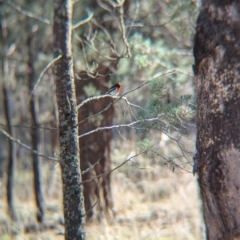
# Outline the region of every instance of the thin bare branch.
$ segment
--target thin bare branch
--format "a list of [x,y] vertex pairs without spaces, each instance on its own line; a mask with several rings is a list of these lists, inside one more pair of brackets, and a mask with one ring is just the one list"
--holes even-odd
[[91,21],[91,22],[102,30],[106,35],[107,36],[109,41],[112,46],[114,46],[115,49],[115,45],[113,40],[108,30],[103,26],[95,19],[93,18]]
[[[94,164],[91,164],[90,167],[80,173],[83,175],[94,169],[94,168],[98,163],[99,165],[99,163],[101,159],[102,158],[98,159]],[[88,163],[90,164],[90,162]]]
[[[122,38],[124,43],[126,47],[127,53],[127,57],[130,58],[131,56],[130,47],[127,39],[126,32],[126,27],[124,21],[124,6],[125,0],[117,0],[117,3],[111,0],[109,0],[108,3],[114,8],[119,8],[119,20],[120,24],[118,23],[120,30],[122,34]],[[112,14],[112,13],[111,9],[104,4],[103,3],[102,1],[98,1],[99,5],[108,11]]]
[[190,165],[193,165],[186,155],[185,152],[187,153],[191,153],[193,152],[188,152],[185,150],[183,148],[180,143],[181,137],[180,135],[179,139],[177,139],[173,137],[169,134],[165,132],[161,131],[172,140],[176,142],[182,153],[183,157],[187,160]]
[[34,87],[33,88],[33,89],[30,94],[30,98],[31,96],[34,92],[40,83],[41,80],[44,74],[49,67],[63,56],[61,55],[58,56],[48,63],[45,67],[40,74]]
[[[191,77],[195,76],[194,75],[190,73],[182,71],[181,69],[175,68],[174,71],[175,71],[188,76]],[[158,60],[160,59],[155,59],[156,62],[160,65],[168,69],[170,69],[172,68],[168,66],[164,63],[160,61]]]
[[144,108],[142,107],[132,103],[128,101],[129,100],[125,97],[121,97],[121,99],[125,100],[126,103],[130,106],[131,106],[142,109],[143,110],[146,112],[149,112]]
[[131,90],[130,90],[122,95],[121,95],[120,99],[121,98],[126,95],[137,90],[141,88],[145,85],[146,85],[155,79],[162,76],[175,73],[177,71],[175,70],[171,70],[173,71],[169,71],[165,73],[160,73],[156,74],[149,80],[138,86],[138,87]]
[[[126,118],[127,108],[128,110],[128,105],[126,105],[125,108],[124,112],[123,110],[122,113],[123,116],[122,123],[125,122]],[[118,129],[116,129],[118,133],[124,140],[129,141],[128,139],[121,134],[120,129],[116,128]],[[119,106],[116,107],[119,108]]]
[[[20,128],[39,128],[45,130],[58,130],[58,128],[52,127],[37,126],[33,126],[23,125],[10,125],[11,127]],[[0,126],[4,127],[8,127],[6,126],[8,125],[0,123]]]
[[131,53],[130,48],[126,35],[126,29],[124,21],[124,11],[123,6],[124,0],[123,0],[119,10],[120,14],[119,19],[120,17],[120,24],[121,28],[122,36],[123,41],[126,47],[127,53],[127,57],[130,58],[131,58]]
[[76,23],[72,25],[72,29],[74,30],[79,27],[85,24],[91,20],[94,14],[92,13],[94,12],[88,12],[88,15],[85,19],[81,20]]
[[17,11],[29,17],[40,21],[46,24],[50,24],[49,25],[51,24],[50,20],[37,15],[24,9],[19,5],[14,2],[13,2],[9,0],[7,1],[5,1],[5,2]]
[[0,129],[0,132],[6,137],[12,141],[16,143],[24,148],[29,151],[33,153],[38,155],[39,156],[50,160],[54,160],[54,161],[58,162],[58,159],[53,157],[50,157],[40,153],[39,152],[34,150],[27,145],[22,143],[19,139],[16,139],[14,138],[5,131],[2,129]]
[[[123,98],[124,100],[124,96],[139,89],[145,85],[149,83],[155,79],[162,76],[169,74],[171,74],[175,72],[175,70],[164,73],[159,73],[154,75],[151,80],[149,80],[145,82],[136,88],[129,91],[120,96],[104,95],[97,96],[89,98],[84,101],[77,106],[77,110],[82,107],[82,106],[88,102],[95,100],[98,100],[104,97],[111,97],[116,99],[116,101],[114,101],[108,105],[108,106],[98,113],[88,117],[84,119],[80,122],[77,124],[79,125],[84,121],[89,120],[87,119],[93,118],[101,114],[106,111],[110,108],[112,104],[114,104],[119,101],[119,100]],[[137,107],[136,106],[138,105],[133,104],[130,105]],[[139,106],[138,107],[146,111],[145,109]]]
[[97,100],[108,97],[112,97],[114,99],[121,99],[125,100],[125,101],[128,105],[136,107],[141,109],[147,112],[147,110],[142,107],[132,103],[128,101],[129,100],[125,97],[119,96],[114,96],[109,94],[105,94],[103,95],[91,97],[83,101],[83,102],[78,105],[77,104],[77,109],[78,111],[81,107],[89,102],[94,101],[92,100]]
[[[174,159],[173,159],[170,160],[165,157],[158,152],[154,150],[151,150],[151,152],[152,152],[156,155],[163,159],[165,162],[164,164],[172,164],[177,167],[178,167],[182,170],[189,173],[193,173],[191,172],[186,169],[185,169],[175,162],[174,160],[175,159],[186,157],[184,155],[180,156],[175,156]],[[187,160],[188,162],[184,164],[189,164],[188,158]]]
[[89,102],[96,100],[103,99],[101,98],[112,97],[110,96],[114,97],[113,96],[108,94],[103,94],[105,95],[96,96],[88,98],[79,104],[77,105],[77,109],[78,111],[81,107]]
[[152,78],[152,79],[147,81],[140,85],[136,88],[129,91],[125,93],[120,96],[115,96],[107,94],[98,96],[95,96],[87,99],[81,103],[77,106],[77,110],[83,106],[85,104],[89,102],[94,100],[98,100],[102,98],[108,97],[112,96],[110,97],[117,99],[118,102],[120,99],[124,99],[129,105],[133,106],[138,107],[146,111],[145,109],[137,105],[131,103],[126,99],[128,98],[124,98],[124,96],[139,89],[145,85],[149,83],[155,79],[161,76],[163,76],[168,74],[172,74],[176,71],[174,70],[169,72],[159,74],[155,74]]
[[142,27],[145,25],[142,23],[134,23],[137,18],[137,17],[139,13],[139,5],[140,5],[138,0],[137,0],[135,4],[136,5],[135,10],[135,12],[133,16],[134,16],[132,20],[131,19],[131,23],[130,26],[127,26],[125,25],[126,28],[130,28],[128,31],[127,37],[130,36],[132,28],[135,27]]
[[107,1],[112,5],[113,8],[116,8],[123,7],[125,0],[117,0],[117,3],[116,3],[112,0]]
[[126,124],[119,124],[110,126],[100,127],[97,128],[93,130],[79,136],[77,137],[79,138],[89,135],[96,132],[104,130],[108,130],[116,128],[125,127],[131,127],[139,123],[144,122],[152,122],[157,121],[160,119],[157,117],[155,118],[145,119],[139,120]]
[[97,199],[97,201],[89,208],[87,212],[83,215],[81,216],[83,217],[87,216],[96,205],[99,201],[99,199]]
[[120,57],[120,55],[113,49],[114,48],[109,46],[114,54],[118,57],[116,58],[117,57],[114,58],[110,56],[105,56],[101,54],[97,48],[94,48],[96,47],[92,44],[93,43],[89,44],[89,41],[86,41],[82,39],[78,36],[75,34],[74,36],[82,43],[84,43],[98,54],[99,58],[111,61],[117,61]]
[[196,108],[197,106],[197,105],[190,103],[178,98],[172,94],[170,92],[169,95],[174,98],[178,101],[187,105],[189,105]]
[[135,163],[131,160],[134,158],[145,153],[146,153],[146,151],[142,151],[144,152],[141,152],[133,156],[132,156],[126,160],[121,163],[121,164],[114,168],[109,171],[108,171],[104,173],[102,173],[98,175],[84,181],[80,182],[80,184],[84,184],[83,183],[91,181],[102,176],[106,174],[108,174],[118,169],[124,165],[128,162],[130,162],[136,167],[140,169],[144,169],[146,168],[141,168],[137,167]]

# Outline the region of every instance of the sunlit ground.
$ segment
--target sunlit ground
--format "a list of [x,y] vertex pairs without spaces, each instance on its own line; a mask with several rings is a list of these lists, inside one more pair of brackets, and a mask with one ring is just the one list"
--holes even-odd
[[[191,173],[177,169],[174,172],[166,166],[162,167],[156,163],[151,165],[148,160],[139,157],[134,159],[138,167],[129,162],[112,173],[112,188],[114,200],[114,206],[116,213],[115,218],[110,220],[105,218],[101,220],[87,225],[86,227],[87,239],[94,240],[108,239],[111,240],[133,239],[140,240],[180,240],[195,239],[199,240],[204,239],[204,228],[200,212],[201,204],[198,195],[196,179]],[[63,239],[64,226],[61,224],[62,220],[61,191],[60,170],[58,166],[50,165],[47,162],[43,163],[44,187],[47,212],[46,213],[46,220],[49,225],[52,225],[52,229],[39,231],[34,215],[36,210],[34,200],[32,188],[32,175],[29,170],[19,167],[16,176],[16,208],[19,220],[13,224],[6,215],[6,206],[4,181],[1,181],[0,204],[0,239],[41,239],[45,240],[50,239]],[[128,151],[115,151],[113,153],[113,165],[116,166],[127,159]],[[28,225],[30,233],[24,232]]]

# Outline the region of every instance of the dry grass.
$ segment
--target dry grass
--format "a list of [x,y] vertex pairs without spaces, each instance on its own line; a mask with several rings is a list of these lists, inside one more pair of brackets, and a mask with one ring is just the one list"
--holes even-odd
[[[136,168],[130,163],[112,173],[112,186],[116,216],[113,221],[109,221],[104,218],[100,223],[91,223],[86,226],[87,239],[92,240],[126,240],[124,239],[142,240],[146,239],[151,240],[190,240],[194,239],[199,240],[204,239],[204,229],[200,212],[200,202],[198,195],[196,180],[192,174],[179,170],[173,172],[166,167],[162,167],[158,165],[149,165],[147,160],[140,158],[135,160],[143,169]],[[63,235],[56,235],[64,231],[64,227],[60,223],[62,218],[60,170],[58,166],[50,166],[46,161],[43,165],[44,181],[44,186],[46,198],[47,212],[46,217],[48,222],[55,226],[53,230],[39,231],[27,234],[23,232],[24,226],[31,224],[36,226],[34,214],[36,210],[35,207],[32,186],[32,174],[19,166],[16,177],[16,207],[19,220],[17,223],[12,223],[9,219],[6,213],[6,205],[4,183],[4,179],[1,183],[0,204],[0,239],[33,240],[37,239],[47,240],[63,239]],[[115,166],[127,158],[124,153],[115,151],[113,157],[113,161]],[[53,179],[53,168],[55,176]]]
[[142,180],[139,184],[135,184],[122,173],[116,173],[114,179],[114,185],[113,185],[115,204],[118,214],[114,223],[110,225],[106,224],[88,226],[87,230],[89,239],[148,239],[152,240],[163,239],[203,239],[203,231],[201,234],[201,224],[199,210],[199,201],[197,195],[196,184],[194,178],[189,174],[175,174],[165,169],[168,173],[165,173],[164,179],[160,179],[156,181],[152,181]]

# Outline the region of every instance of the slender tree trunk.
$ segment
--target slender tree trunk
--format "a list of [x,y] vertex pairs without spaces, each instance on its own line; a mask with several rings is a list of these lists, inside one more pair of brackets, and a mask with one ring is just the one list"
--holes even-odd
[[[35,76],[34,61],[35,63],[34,55],[34,51],[33,40],[31,34],[30,34],[27,39],[28,53],[28,84],[30,95],[29,109],[31,120],[31,124],[32,126],[31,131],[31,135],[32,149],[37,151],[38,153],[40,150],[40,127],[38,115],[37,102],[37,98],[35,94],[31,94],[32,91],[34,87],[35,81]],[[32,156],[33,163],[34,183],[35,198],[38,210],[37,217],[38,222],[43,222],[45,213],[44,200],[42,185],[41,171],[40,160],[38,155],[33,153]]]
[[200,14],[197,23],[197,29],[195,39],[194,53],[195,57],[195,64],[194,68],[198,107],[197,120],[197,139],[194,172],[198,173],[198,177],[203,205],[203,211],[206,228],[207,239],[212,240],[225,239],[227,240],[240,239],[240,210],[239,206],[240,192],[240,176],[239,172],[240,166],[240,79],[240,17],[240,1],[236,0],[223,1],[211,0],[203,0]]
[[[14,183],[15,161],[15,148],[14,143],[10,140],[8,140],[8,152],[7,173],[7,198],[9,214],[12,220],[17,220],[17,218],[14,205]],[[7,83],[8,67],[7,60],[5,54],[7,53],[3,52],[2,53],[1,60],[2,78],[3,98],[5,119],[7,127],[7,131],[12,137],[13,135],[13,130],[11,126],[12,124],[10,110],[10,103],[9,92],[7,87]],[[0,11],[0,36],[2,49],[6,49],[6,45],[7,31],[5,23],[3,24],[4,19],[2,19],[2,15]]]
[[[17,218],[14,205],[14,186],[15,158],[15,147],[13,142],[9,139],[8,142],[8,154],[7,173],[7,198],[9,214],[12,220],[17,220]],[[5,83],[4,85],[3,83],[3,91],[4,107],[5,117],[7,125],[7,132],[12,136],[14,136],[12,126],[11,128],[12,123],[10,114],[9,93]]]
[[85,213],[84,208],[84,202],[82,190],[80,169],[79,156],[78,134],[76,101],[72,58],[71,41],[71,28],[72,6],[71,0],[54,0],[54,24],[53,28],[54,36],[54,52],[55,56],[61,55],[62,56],[54,65],[54,73],[55,77],[57,101],[59,114],[59,129],[60,151],[60,164],[62,173],[63,193],[64,216],[65,220],[65,239],[69,240],[80,239],[85,239],[85,234],[84,227],[85,221],[84,217]]

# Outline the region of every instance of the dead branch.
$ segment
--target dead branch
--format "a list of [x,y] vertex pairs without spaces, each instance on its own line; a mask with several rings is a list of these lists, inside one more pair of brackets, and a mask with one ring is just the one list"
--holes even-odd
[[48,63],[45,67],[41,72],[38,78],[37,79],[35,86],[34,85],[32,92],[31,90],[30,96],[30,98],[32,94],[33,94],[40,83],[41,80],[44,74],[49,67],[52,67],[50,66],[62,57],[62,55],[60,55],[58,56]]
[[79,21],[76,23],[72,25],[72,30],[74,30],[79,27],[89,22],[92,18],[94,14],[92,12],[88,12],[88,16],[84,19]]
[[14,138],[5,131],[2,129],[0,129],[0,132],[6,137],[12,141],[16,143],[24,148],[29,151],[35,154],[36,154],[41,157],[51,160],[58,162],[58,159],[56,158],[47,156],[34,150],[27,145],[23,143],[18,139],[16,139]]
[[5,1],[5,2],[17,11],[29,17],[40,21],[46,24],[51,24],[50,20],[37,15],[31,12],[24,9],[19,5],[14,2],[10,1]]
[[155,117],[157,118],[152,118],[139,120],[126,124],[119,124],[110,126],[100,127],[97,128],[93,130],[79,136],[77,137],[79,138],[89,135],[96,132],[104,130],[108,130],[116,128],[125,127],[131,127],[139,123],[146,122],[151,122],[158,121],[159,119],[159,117]]

